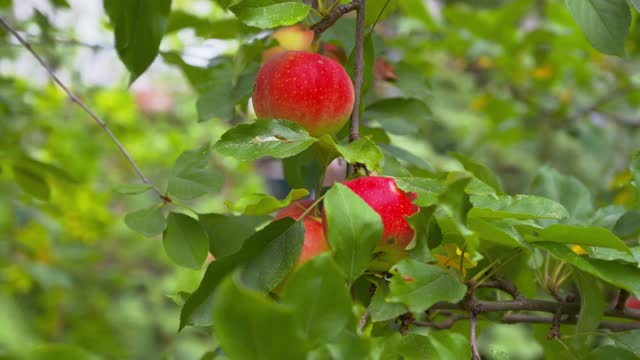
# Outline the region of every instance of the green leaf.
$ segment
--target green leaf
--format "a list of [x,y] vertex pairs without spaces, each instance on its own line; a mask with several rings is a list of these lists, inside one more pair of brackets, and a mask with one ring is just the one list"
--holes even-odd
[[168,185],[167,191],[178,199],[189,200],[197,198],[211,192],[216,192],[220,190],[224,184],[224,179],[222,174],[218,171],[214,169],[192,169],[170,177]]
[[493,171],[486,166],[467,157],[459,153],[452,153],[452,157],[453,156],[463,165],[466,170],[470,172],[476,177],[483,182],[491,187],[499,194],[503,194],[502,186],[499,179]]
[[276,303],[264,294],[249,289],[242,286],[236,277],[228,276],[222,283],[214,298],[213,305],[213,330],[225,353],[230,359],[304,359],[307,349],[300,329],[294,315],[293,308]]
[[199,270],[207,256],[209,247],[209,241],[204,230],[198,221],[189,216],[179,213],[171,212],[167,219],[167,226],[163,236],[163,243],[165,251],[169,257],[178,265]]
[[229,10],[233,12],[239,19],[248,25],[264,29],[296,24],[305,18],[308,14],[310,10],[309,6],[300,1],[294,0],[244,0],[229,7]]
[[439,267],[421,262],[411,259],[406,259],[395,265],[390,271],[393,276],[390,282],[390,293],[386,301],[399,302],[407,305],[412,312],[420,312],[426,310],[439,301],[457,302],[463,298],[466,292],[466,288],[457,277]]
[[412,333],[402,335],[397,332],[390,336],[385,337],[383,342],[384,347],[379,359],[396,359],[400,358],[404,360],[419,360],[424,359],[427,353],[429,359],[439,359],[443,360],[452,359],[464,359],[471,358],[470,348],[468,339],[464,336],[458,333],[451,331],[435,331],[428,333],[428,336]]
[[379,0],[377,1],[370,1],[366,2],[365,11],[365,23],[367,26],[382,21],[390,15],[395,9],[398,5],[399,0]]
[[633,237],[640,233],[640,211],[636,210],[631,211],[627,212],[618,219],[614,226],[613,232],[618,236],[625,239]]
[[427,105],[420,100],[413,98],[390,98],[377,101],[367,106],[363,116],[368,119],[376,120],[388,131],[395,134],[402,135],[415,134],[416,126],[424,125],[431,117],[431,111]]
[[239,212],[248,215],[265,215],[273,212],[288,205],[294,201],[305,197],[309,195],[309,191],[305,189],[292,189],[285,199],[279,200],[274,197],[262,194],[250,194],[243,197],[234,204],[227,201],[226,204],[230,211]]
[[426,353],[430,354],[435,359],[467,359],[471,357],[469,342],[467,338],[463,335],[452,331],[439,331],[430,333],[428,338],[430,343],[429,349]]
[[574,253],[566,245],[547,242],[536,242],[536,246],[547,250],[551,255],[576,267],[581,270],[615,286],[625,289],[635,296],[640,298],[640,282],[636,280],[640,278],[640,269],[636,267],[619,263],[597,259],[590,259],[584,256],[580,256]]
[[631,252],[625,243],[605,228],[599,227],[585,227],[562,224],[554,224],[541,231],[539,239],[532,239],[529,241],[541,241],[565,244],[570,244],[591,246],[595,246],[614,249],[629,253]]
[[622,332],[608,334],[608,337],[615,342],[615,344],[621,348],[624,348],[630,351],[638,357],[640,357],[640,330],[634,330],[630,331]]
[[585,185],[575,178],[570,176],[566,176],[549,167],[543,167],[539,171],[531,186],[530,190],[532,194],[542,196],[555,201],[563,205],[570,215],[570,217],[567,222],[572,223],[587,224],[594,212],[591,194]]
[[242,273],[242,277],[243,283],[249,286],[266,292],[274,289],[289,273],[293,269],[299,258],[301,253],[305,235],[304,221],[297,221],[275,239],[264,246],[246,265]]
[[121,60],[131,74],[130,83],[134,82],[151,64],[157,56],[162,38],[166,30],[171,6],[171,0],[104,0],[104,7],[114,28],[116,50]]
[[371,319],[375,322],[387,321],[395,318],[409,311],[405,304],[388,302],[386,300],[389,294],[389,288],[386,281],[382,281],[377,287],[369,305],[369,308]]
[[49,185],[41,175],[19,166],[13,166],[14,179],[21,189],[27,193],[40,200],[47,201],[50,199],[50,189]]
[[[313,258],[300,267],[287,282],[282,298],[282,303],[290,306],[296,310],[295,315],[302,330],[304,338],[313,346],[318,346],[328,343],[343,331],[352,317],[351,306],[351,298],[341,272],[329,254],[324,254]],[[329,296],[319,296],[319,294],[326,294]]]
[[585,358],[587,360],[608,360],[612,359],[621,360],[636,360],[638,359],[637,355],[626,349],[613,346],[614,345],[602,345],[592,350]]
[[278,158],[284,158],[295,155],[303,151],[318,140],[312,137],[299,125],[291,122],[280,120],[258,120],[253,123],[239,125],[226,132],[214,146],[215,150],[224,155],[233,157],[239,160],[254,160],[266,156],[272,156]]
[[[271,223],[256,233],[244,242],[241,249],[235,253],[221,258],[210,263],[198,287],[191,295],[182,308],[180,319],[180,330],[190,323],[199,326],[211,326],[211,305],[214,292],[224,277],[235,269],[250,264],[252,268],[245,268],[243,275],[248,275],[244,280],[246,284],[256,288],[270,290],[281,282],[297,261],[299,256],[304,238],[304,227],[302,222],[296,222],[290,218],[285,218]],[[263,272],[257,275],[256,272]]]
[[327,346],[332,359],[340,360],[361,359],[369,359],[371,343],[369,338],[359,336],[353,329],[345,329],[338,337],[335,341]]
[[566,5],[589,41],[595,48],[607,54],[620,56],[624,55],[624,43],[626,39],[631,21],[631,15],[629,7],[625,0],[565,0]]
[[163,232],[167,226],[166,221],[160,206],[156,205],[153,207],[139,210],[129,213],[126,215],[124,220],[126,225],[133,230],[141,233],[149,237],[157,235]]
[[[511,219],[488,219],[475,216],[474,208],[468,214],[467,221],[467,225],[469,229],[477,233],[481,239],[480,244],[482,246],[496,245],[505,246],[510,248],[517,247],[523,247],[527,246],[521,235],[519,233],[514,226],[518,224],[518,222]],[[489,245],[487,242],[493,243]]]
[[558,203],[552,200],[542,197],[527,195],[518,195],[514,196],[502,195],[498,196],[482,195],[474,195],[469,198],[474,207],[471,211],[473,211],[475,217],[482,218],[496,218],[533,219],[545,218],[548,219],[562,219],[569,215],[566,209]]
[[438,179],[413,177],[397,177],[396,182],[398,187],[407,192],[412,192],[417,194],[419,196],[412,202],[415,204],[422,207],[428,207],[436,204],[439,196],[447,188],[444,182]]
[[373,255],[374,250],[382,238],[382,222],[380,216],[363,200],[344,185],[337,183],[325,194],[324,209],[326,216],[327,238],[335,254],[336,261],[345,273],[347,280],[351,283],[365,271]]
[[[405,149],[389,144],[382,144],[378,143],[378,145],[381,149],[385,158],[392,157],[396,159],[406,165],[405,167],[413,166],[419,169],[427,172],[432,174],[436,172],[436,170],[430,164],[420,157]],[[383,129],[377,128],[385,134],[386,134]]]
[[208,214],[200,214],[199,219],[200,223],[208,235],[210,252],[218,259],[232,254],[238,251],[242,246],[245,240],[255,233],[257,227],[267,222],[271,218],[266,216],[238,216],[215,214],[212,213]]
[[626,262],[632,264],[636,264],[640,265],[640,245],[635,247],[630,248],[631,252],[627,251],[621,251],[613,249],[600,247],[591,247],[587,250],[590,258],[612,261],[617,261]]
[[[284,178],[291,188],[313,188],[317,185],[318,181],[324,173],[327,164],[323,164],[317,155],[319,152],[316,145],[313,145],[302,152],[296,155],[286,158],[282,160],[284,174]],[[322,152],[326,154],[323,150]]]
[[591,333],[598,329],[600,323],[604,315],[607,305],[605,301],[605,295],[598,281],[590,275],[580,271],[575,271],[574,276],[575,282],[578,288],[580,296],[580,311],[576,328],[576,349],[588,347],[588,343],[582,342],[582,335]]
[[114,191],[121,194],[127,195],[131,195],[140,194],[145,192],[153,188],[154,187],[150,184],[146,184],[142,183],[144,184],[124,184],[114,187]]
[[637,11],[640,11],[640,0],[630,0],[631,4],[634,6]]
[[380,356],[380,359],[392,359],[415,360],[424,359],[426,354],[429,354],[429,358],[434,358],[430,348],[430,342],[429,337],[422,335],[412,333],[404,335],[396,332],[384,339],[384,348]]
[[168,34],[182,29],[189,28],[194,29],[197,36],[208,39],[235,39],[239,36],[247,35],[255,32],[259,29],[248,27],[236,18],[210,20],[204,17],[200,17],[180,10],[175,10],[171,12],[166,33]]
[[206,145],[199,149],[184,151],[176,160],[173,169],[173,176],[169,179],[168,188],[168,192],[177,198],[185,200],[192,200],[208,193],[220,191],[224,183],[224,177],[219,171],[211,168],[207,168],[209,163],[210,147]]
[[205,168],[209,162],[210,150],[208,146],[205,146],[199,149],[191,150],[184,151],[176,160],[173,167],[173,174],[178,175],[196,169]]
[[365,165],[369,170],[376,171],[380,171],[380,164],[384,157],[381,151],[373,141],[368,137],[363,137],[346,145],[342,145],[336,144],[337,151],[344,157],[347,162],[352,164],[361,163]]

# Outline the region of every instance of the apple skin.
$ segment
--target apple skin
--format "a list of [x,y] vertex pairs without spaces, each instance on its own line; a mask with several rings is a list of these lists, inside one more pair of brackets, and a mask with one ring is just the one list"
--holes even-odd
[[340,64],[333,60],[315,53],[300,51],[288,51],[277,56],[264,63],[257,75],[252,100],[255,112],[259,119],[276,119],[292,121],[302,125],[312,136],[319,136],[325,134],[333,134],[344,126],[351,114],[354,102],[354,91],[352,82],[348,75]]
[[640,300],[637,298],[633,296],[629,296],[626,301],[625,303],[625,307],[628,308],[638,310],[640,310]]
[[[312,216],[312,213],[308,213],[303,220],[305,229],[305,237],[301,253],[296,266],[299,266],[313,257],[330,250],[330,248],[326,238],[323,224],[321,219]],[[314,200],[300,200],[289,205],[278,212],[273,220],[278,220],[286,217],[290,217],[297,221],[307,208],[313,204]]]
[[416,193],[407,193],[398,188],[394,178],[379,176],[368,176],[347,181],[342,183],[359,196],[375,211],[380,215],[383,225],[383,235],[374,255],[374,259],[369,266],[370,270],[384,271],[406,255],[405,249],[414,238],[415,232],[406,219],[419,211],[419,207],[411,202],[416,198]]
[[263,62],[265,62],[277,55],[287,51],[312,51],[312,44],[314,37],[314,32],[298,25],[294,25],[276,30],[270,37],[277,41],[279,45],[268,49],[264,51],[262,56]]

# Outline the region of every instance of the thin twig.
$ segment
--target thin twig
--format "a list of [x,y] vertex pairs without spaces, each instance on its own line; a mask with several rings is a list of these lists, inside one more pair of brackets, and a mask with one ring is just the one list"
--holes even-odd
[[368,307],[365,312],[361,318],[359,322],[358,328],[361,333],[364,329],[370,317],[370,311]]
[[[553,321],[553,317],[537,315],[521,314],[505,314],[500,323],[507,324],[516,324],[520,323],[539,324],[551,324]],[[433,328],[439,330],[446,330],[451,328],[458,321],[470,319],[468,315],[458,314],[452,314],[444,320],[439,322],[431,321],[413,321],[412,324],[416,326]],[[604,320],[599,325],[599,329],[606,329],[615,332],[627,331],[640,329],[640,322],[635,321],[627,322],[622,322],[610,321]],[[560,324],[574,325],[578,322],[576,317],[564,317],[560,319]]]
[[469,320],[470,324],[470,342],[473,360],[481,360],[481,357],[478,348],[476,335],[477,323],[477,315],[475,311],[471,311]]
[[522,295],[514,284],[504,277],[495,273],[492,277],[493,281],[487,281],[476,286],[479,287],[483,287],[494,288],[502,291],[507,293],[507,294],[511,295],[514,300],[521,300],[525,297]]
[[335,6],[327,16],[318,22],[312,25],[310,29],[314,31],[314,42],[318,40],[323,32],[329,28],[340,18],[345,14],[355,10],[361,6],[359,5],[365,1],[361,0],[353,0],[352,2],[345,4]]
[[[522,314],[507,314],[502,318],[502,323],[509,324],[523,323],[540,324],[552,324],[554,317]],[[625,322],[603,321],[599,324],[599,328],[606,329],[616,332],[640,329],[640,322]],[[560,323],[572,325],[577,323],[577,318],[573,317],[567,317],[560,319]]]
[[552,319],[551,325],[552,325],[547,337],[548,340],[558,339],[561,337],[560,330],[561,321],[562,317],[562,313],[561,308],[558,308]]
[[365,0],[361,0],[357,11],[356,28],[355,60],[354,63],[354,90],[355,94],[354,105],[351,118],[350,129],[349,142],[352,142],[360,138],[359,131],[360,110],[361,92],[363,83],[364,53]]
[[44,60],[22,36],[2,18],[0,18],[0,24],[20,42],[36,59],[45,69],[49,74],[57,85],[63,89],[71,100],[79,106],[99,124],[116,145],[124,156],[132,166],[144,184],[152,185],[155,192],[162,197],[165,197],[144,174],[131,156],[104,121],[85,104],[59,79],[53,70]]
[[620,310],[624,310],[625,306],[625,304],[630,295],[630,293],[624,289],[620,289],[618,295],[617,301],[616,302],[615,309]]

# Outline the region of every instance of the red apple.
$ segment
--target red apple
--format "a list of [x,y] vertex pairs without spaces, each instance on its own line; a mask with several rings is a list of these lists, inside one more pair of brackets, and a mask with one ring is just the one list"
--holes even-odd
[[[325,236],[323,224],[320,218],[312,216],[312,213],[306,215],[303,221],[305,229],[305,237],[300,257],[299,257],[297,265],[299,266],[313,257],[331,249],[330,248]],[[290,217],[297,221],[307,208],[313,204],[314,200],[300,200],[289,205],[278,212],[275,217],[274,220]]]
[[626,301],[625,303],[625,307],[628,308],[638,310],[640,310],[640,300],[634,296],[629,296]]
[[385,270],[405,255],[405,249],[414,238],[415,232],[406,219],[419,211],[419,207],[411,202],[415,199],[416,193],[407,193],[397,187],[395,180],[389,177],[375,176],[367,176],[343,182],[346,186],[359,196],[375,211],[380,215],[383,225],[383,235],[374,255],[374,259],[370,266],[372,270]]
[[264,62],[281,53],[288,51],[312,51],[312,44],[314,36],[314,32],[298,25],[294,25],[276,30],[271,36],[271,37],[277,41],[279,45],[271,48],[263,52],[262,58]]
[[351,113],[354,101],[354,92],[351,80],[340,64],[333,60],[318,54],[301,51],[290,51],[279,55],[264,63],[257,75],[252,101],[256,115],[261,119],[278,119],[296,122],[305,128],[311,134],[316,136],[335,133],[343,127]]

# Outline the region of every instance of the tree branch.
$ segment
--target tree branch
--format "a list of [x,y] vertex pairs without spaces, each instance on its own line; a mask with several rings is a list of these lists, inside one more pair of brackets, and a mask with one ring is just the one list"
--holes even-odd
[[69,89],[57,76],[53,70],[33,48],[28,41],[24,39],[21,35],[2,18],[0,18],[0,25],[15,37],[20,43],[25,48],[30,52],[49,74],[56,84],[63,89],[69,98],[80,107],[101,126],[118,148],[123,155],[132,166],[142,182],[153,186],[154,191],[164,199],[166,198],[143,173],[135,161],[103,120],[96,114]]
[[[557,309],[560,308],[563,314],[575,315],[579,314],[580,306],[578,303],[565,303],[543,300],[528,299],[523,297],[521,300],[499,301],[494,301],[476,300],[474,305],[476,310],[480,313],[490,312],[513,311],[534,311],[545,312],[555,314]],[[640,320],[640,312],[625,310],[609,309],[604,312],[605,316],[621,318],[633,320]],[[439,302],[430,308],[430,310],[468,310],[464,302],[455,303]]]
[[514,284],[504,277],[498,274],[492,276],[493,281],[488,281],[480,284],[476,287],[481,287],[492,288],[500,290],[512,296],[513,300],[521,300],[525,297],[522,295]]
[[352,2],[345,4],[335,6],[327,16],[318,22],[312,25],[310,29],[314,31],[314,41],[318,39],[324,31],[325,31],[330,27],[340,18],[345,14],[357,9],[361,6],[359,5],[365,1],[362,0],[353,0]]
[[[552,324],[554,317],[536,315],[520,314],[505,314],[500,323],[507,324],[527,323],[534,324]],[[457,321],[464,320],[468,320],[470,316],[458,314],[452,314],[444,320],[439,322],[427,321],[413,321],[412,324],[416,326],[427,327],[433,328],[439,330],[446,330],[451,328]],[[640,329],[640,322],[618,322],[605,320],[600,323],[599,328],[610,330],[616,332],[635,330]],[[564,317],[559,320],[561,324],[573,325],[577,323],[577,319],[574,315],[570,317]]]
[[481,357],[478,348],[476,335],[477,323],[477,314],[473,309],[470,313],[470,342],[473,360],[481,360]]
[[363,82],[364,55],[365,9],[365,0],[360,0],[357,12],[356,27],[355,62],[354,60],[354,90],[355,94],[354,105],[351,118],[350,129],[349,142],[359,139],[359,125],[361,93]]

